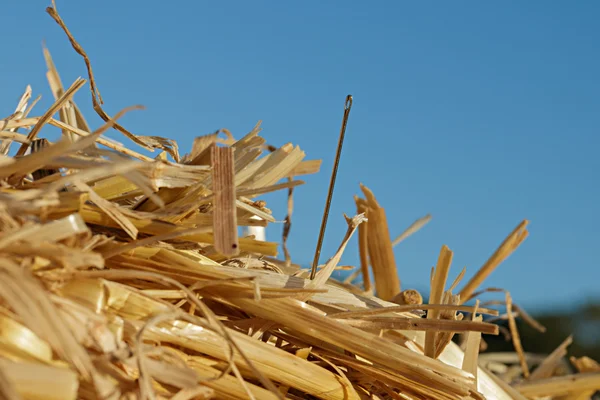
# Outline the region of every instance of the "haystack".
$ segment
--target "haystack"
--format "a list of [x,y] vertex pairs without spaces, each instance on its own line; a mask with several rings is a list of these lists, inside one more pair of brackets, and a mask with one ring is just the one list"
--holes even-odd
[[[520,245],[527,236],[526,221],[518,225],[471,281],[454,295],[464,271],[449,285],[452,252],[444,245],[431,278],[431,292],[428,304],[422,304],[420,293],[400,287],[384,211],[371,191],[363,185],[364,199],[357,198],[358,215],[346,218],[348,229],[336,253],[320,267],[314,279],[290,260],[276,259],[279,244],[239,235],[239,227],[265,226],[277,220],[259,196],[272,191],[293,188],[304,183],[297,177],[318,172],[320,161],[306,160],[303,150],[291,144],[272,149],[260,135],[260,124],[237,140],[227,130],[196,138],[189,154],[181,156],[175,140],[135,135],[117,122],[128,109],[110,118],[104,111],[89,59],[53,7],[48,10],[86,63],[89,79],[78,79],[65,90],[48,50],[44,50],[54,104],[40,115],[35,113],[31,87],[26,90],[12,115],[0,121],[0,399],[11,399],[279,399],[518,399],[548,396],[563,399],[588,398],[600,385],[599,366],[588,359],[575,360],[580,373],[553,378],[555,366],[563,359],[568,343],[546,358],[531,375],[519,345],[510,295],[505,296],[507,313],[525,379],[507,383],[478,364],[481,334],[498,334],[498,326],[482,320],[482,315],[499,315],[497,311],[467,304],[488,274]],[[363,287],[330,279],[351,237],[358,231]],[[91,89],[95,111],[106,123],[92,130],[72,96],[88,84]],[[110,129],[120,132],[132,145],[128,147],[102,136]],[[43,137],[47,125],[63,130],[60,140],[52,142]],[[409,228],[399,241],[414,232],[429,219],[425,218]],[[154,151],[155,158],[140,153],[134,146]],[[452,341],[456,333],[463,338],[461,347]],[[372,289],[369,277],[371,267],[376,280]]]

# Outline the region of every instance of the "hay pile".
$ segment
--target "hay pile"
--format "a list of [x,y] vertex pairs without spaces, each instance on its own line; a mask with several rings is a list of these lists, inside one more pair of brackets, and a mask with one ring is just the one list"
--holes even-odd
[[[74,47],[87,63],[95,110],[107,123],[92,131],[72,98],[88,81],[79,78],[65,91],[47,50],[48,79],[56,101],[45,113],[34,117],[29,87],[12,115],[0,121],[0,361],[0,398],[7,399],[257,399],[299,398],[340,399],[506,399],[547,396],[586,399],[599,387],[599,367],[588,359],[576,360],[580,374],[552,378],[566,345],[545,359],[529,379],[511,385],[477,365],[482,333],[498,334],[498,326],[482,321],[482,314],[498,315],[498,311],[462,304],[473,297],[484,278],[527,237],[526,221],[519,225],[478,273],[458,294],[452,294],[463,273],[450,285],[446,285],[453,253],[444,245],[434,271],[429,304],[423,305],[416,291],[400,291],[384,212],[371,192],[363,186],[364,199],[357,198],[358,215],[347,219],[348,229],[336,253],[319,270],[314,280],[307,280],[308,272],[276,257],[278,244],[238,236],[238,226],[263,226],[276,220],[264,202],[256,198],[262,194],[303,184],[296,177],[317,172],[321,162],[305,160],[303,151],[290,143],[274,150],[259,135],[259,125],[237,141],[226,131],[197,138],[189,154],[182,157],[174,140],[133,135],[116,122],[125,111],[111,118],[102,109],[89,60],[52,7],[47,11],[65,30]],[[358,230],[362,272],[373,266],[376,289],[383,299],[372,296],[367,273],[362,288],[330,279],[351,236]],[[154,159],[101,136],[109,129],[117,130],[143,148],[160,150]],[[62,129],[62,138],[53,144],[42,137],[47,124]],[[507,316],[514,327],[511,299],[507,294]],[[451,341],[456,332],[464,337],[462,349]],[[401,240],[427,221],[422,220],[406,231]],[[518,334],[512,332],[519,355]],[[18,146],[12,157],[11,144]],[[428,318],[419,318],[424,309]]]

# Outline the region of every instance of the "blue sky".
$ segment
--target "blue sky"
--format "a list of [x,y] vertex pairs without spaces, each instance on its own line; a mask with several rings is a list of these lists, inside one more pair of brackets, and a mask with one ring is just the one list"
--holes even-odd
[[[404,288],[425,286],[441,245],[446,244],[454,251],[453,277],[465,266],[470,277],[522,218],[530,219],[530,236],[521,248],[489,278],[486,285],[510,289],[516,302],[535,308],[562,305],[596,296],[600,274],[597,262],[600,217],[598,188],[600,107],[599,3],[591,1],[468,2],[334,1],[277,2],[131,1],[78,2],[58,1],[59,12],[89,55],[109,114],[133,104],[144,104],[148,110],[129,115],[122,122],[137,134],[167,136],[178,140],[182,150],[189,149],[193,138],[225,126],[238,137],[250,130],[259,119],[263,120],[263,137],[276,146],[290,141],[303,147],[309,159],[323,158],[322,174],[306,178],[307,184],[297,190],[290,247],[295,262],[308,264],[312,261],[346,94],[355,96],[323,253],[324,260],[336,250],[346,228],[341,213],[354,213],[353,195],[359,192],[359,181],[371,188],[387,211],[392,237],[398,234],[417,218],[431,212],[433,220],[426,228],[396,248],[396,260]],[[39,115],[51,104],[41,47],[45,39],[66,86],[86,73],[82,60],[75,54],[61,30],[44,11],[49,2],[36,0],[3,4],[0,112],[9,116],[27,83],[43,97],[34,114]],[[94,127],[100,123],[92,111],[87,86],[75,97]],[[279,220],[285,217],[285,192],[266,198]],[[355,241],[344,255],[343,264],[358,264]],[[281,227],[269,230],[269,239],[279,240]],[[115,133],[111,137],[130,143]]]

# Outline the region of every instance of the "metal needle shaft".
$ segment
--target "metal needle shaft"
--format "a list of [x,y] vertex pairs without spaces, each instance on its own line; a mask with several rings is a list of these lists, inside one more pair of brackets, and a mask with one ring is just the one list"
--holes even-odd
[[311,271],[310,277],[311,281],[315,277],[319,260],[324,237],[325,232],[335,184],[341,153],[345,135],[346,127],[353,100],[352,96],[348,95],[345,102],[343,119],[338,142],[337,150],[332,173],[322,221],[314,258]]

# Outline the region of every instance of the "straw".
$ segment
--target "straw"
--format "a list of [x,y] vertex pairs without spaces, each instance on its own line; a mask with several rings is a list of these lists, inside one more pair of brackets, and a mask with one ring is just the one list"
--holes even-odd
[[[501,327],[481,315],[499,316],[499,311],[481,303],[466,305],[490,273],[528,236],[524,220],[458,294],[452,294],[466,272],[463,268],[448,288],[453,253],[443,245],[431,278],[431,294],[426,305],[418,290],[402,290],[393,247],[429,222],[430,216],[419,219],[393,241],[389,232],[397,228],[371,190],[361,184],[364,199],[355,198],[357,216],[344,216],[347,230],[312,281],[298,264],[313,252],[309,248],[288,254],[292,212],[305,206],[291,193],[305,188],[297,177],[319,172],[321,160],[305,160],[304,150],[290,142],[274,148],[261,136],[260,122],[239,137],[225,128],[196,138],[188,154],[180,155],[178,143],[168,138],[136,135],[116,121],[127,112],[143,107],[129,107],[112,117],[105,113],[90,59],[53,6],[47,10],[85,63],[88,80],[77,78],[66,90],[47,47],[43,51],[53,102],[47,110],[36,111],[32,88],[27,86],[13,113],[0,122],[0,397],[13,400],[136,399],[315,399],[518,399],[543,396],[588,396],[600,386],[597,363],[585,358],[572,359],[578,373],[559,377],[556,366],[568,353],[569,338],[542,362],[528,379],[503,380],[479,363],[482,334],[498,335]],[[270,226],[286,217],[274,214],[260,195],[287,191],[287,216],[283,235],[284,259],[278,258],[278,243],[237,236],[239,226]],[[524,375],[528,368],[516,327],[516,317],[533,321],[506,296],[507,316]],[[90,127],[75,99],[88,84],[94,109],[104,122],[98,127]],[[354,269],[363,275],[364,288],[334,280],[334,271]],[[111,128],[130,138],[132,148],[103,137]],[[359,252],[360,266],[349,266],[341,260],[348,251]],[[61,139],[52,143],[46,137],[47,126],[61,129]],[[456,333],[466,334],[465,352],[451,340]],[[13,157],[9,150],[12,142],[21,144]],[[141,151],[160,149],[155,159]]]

